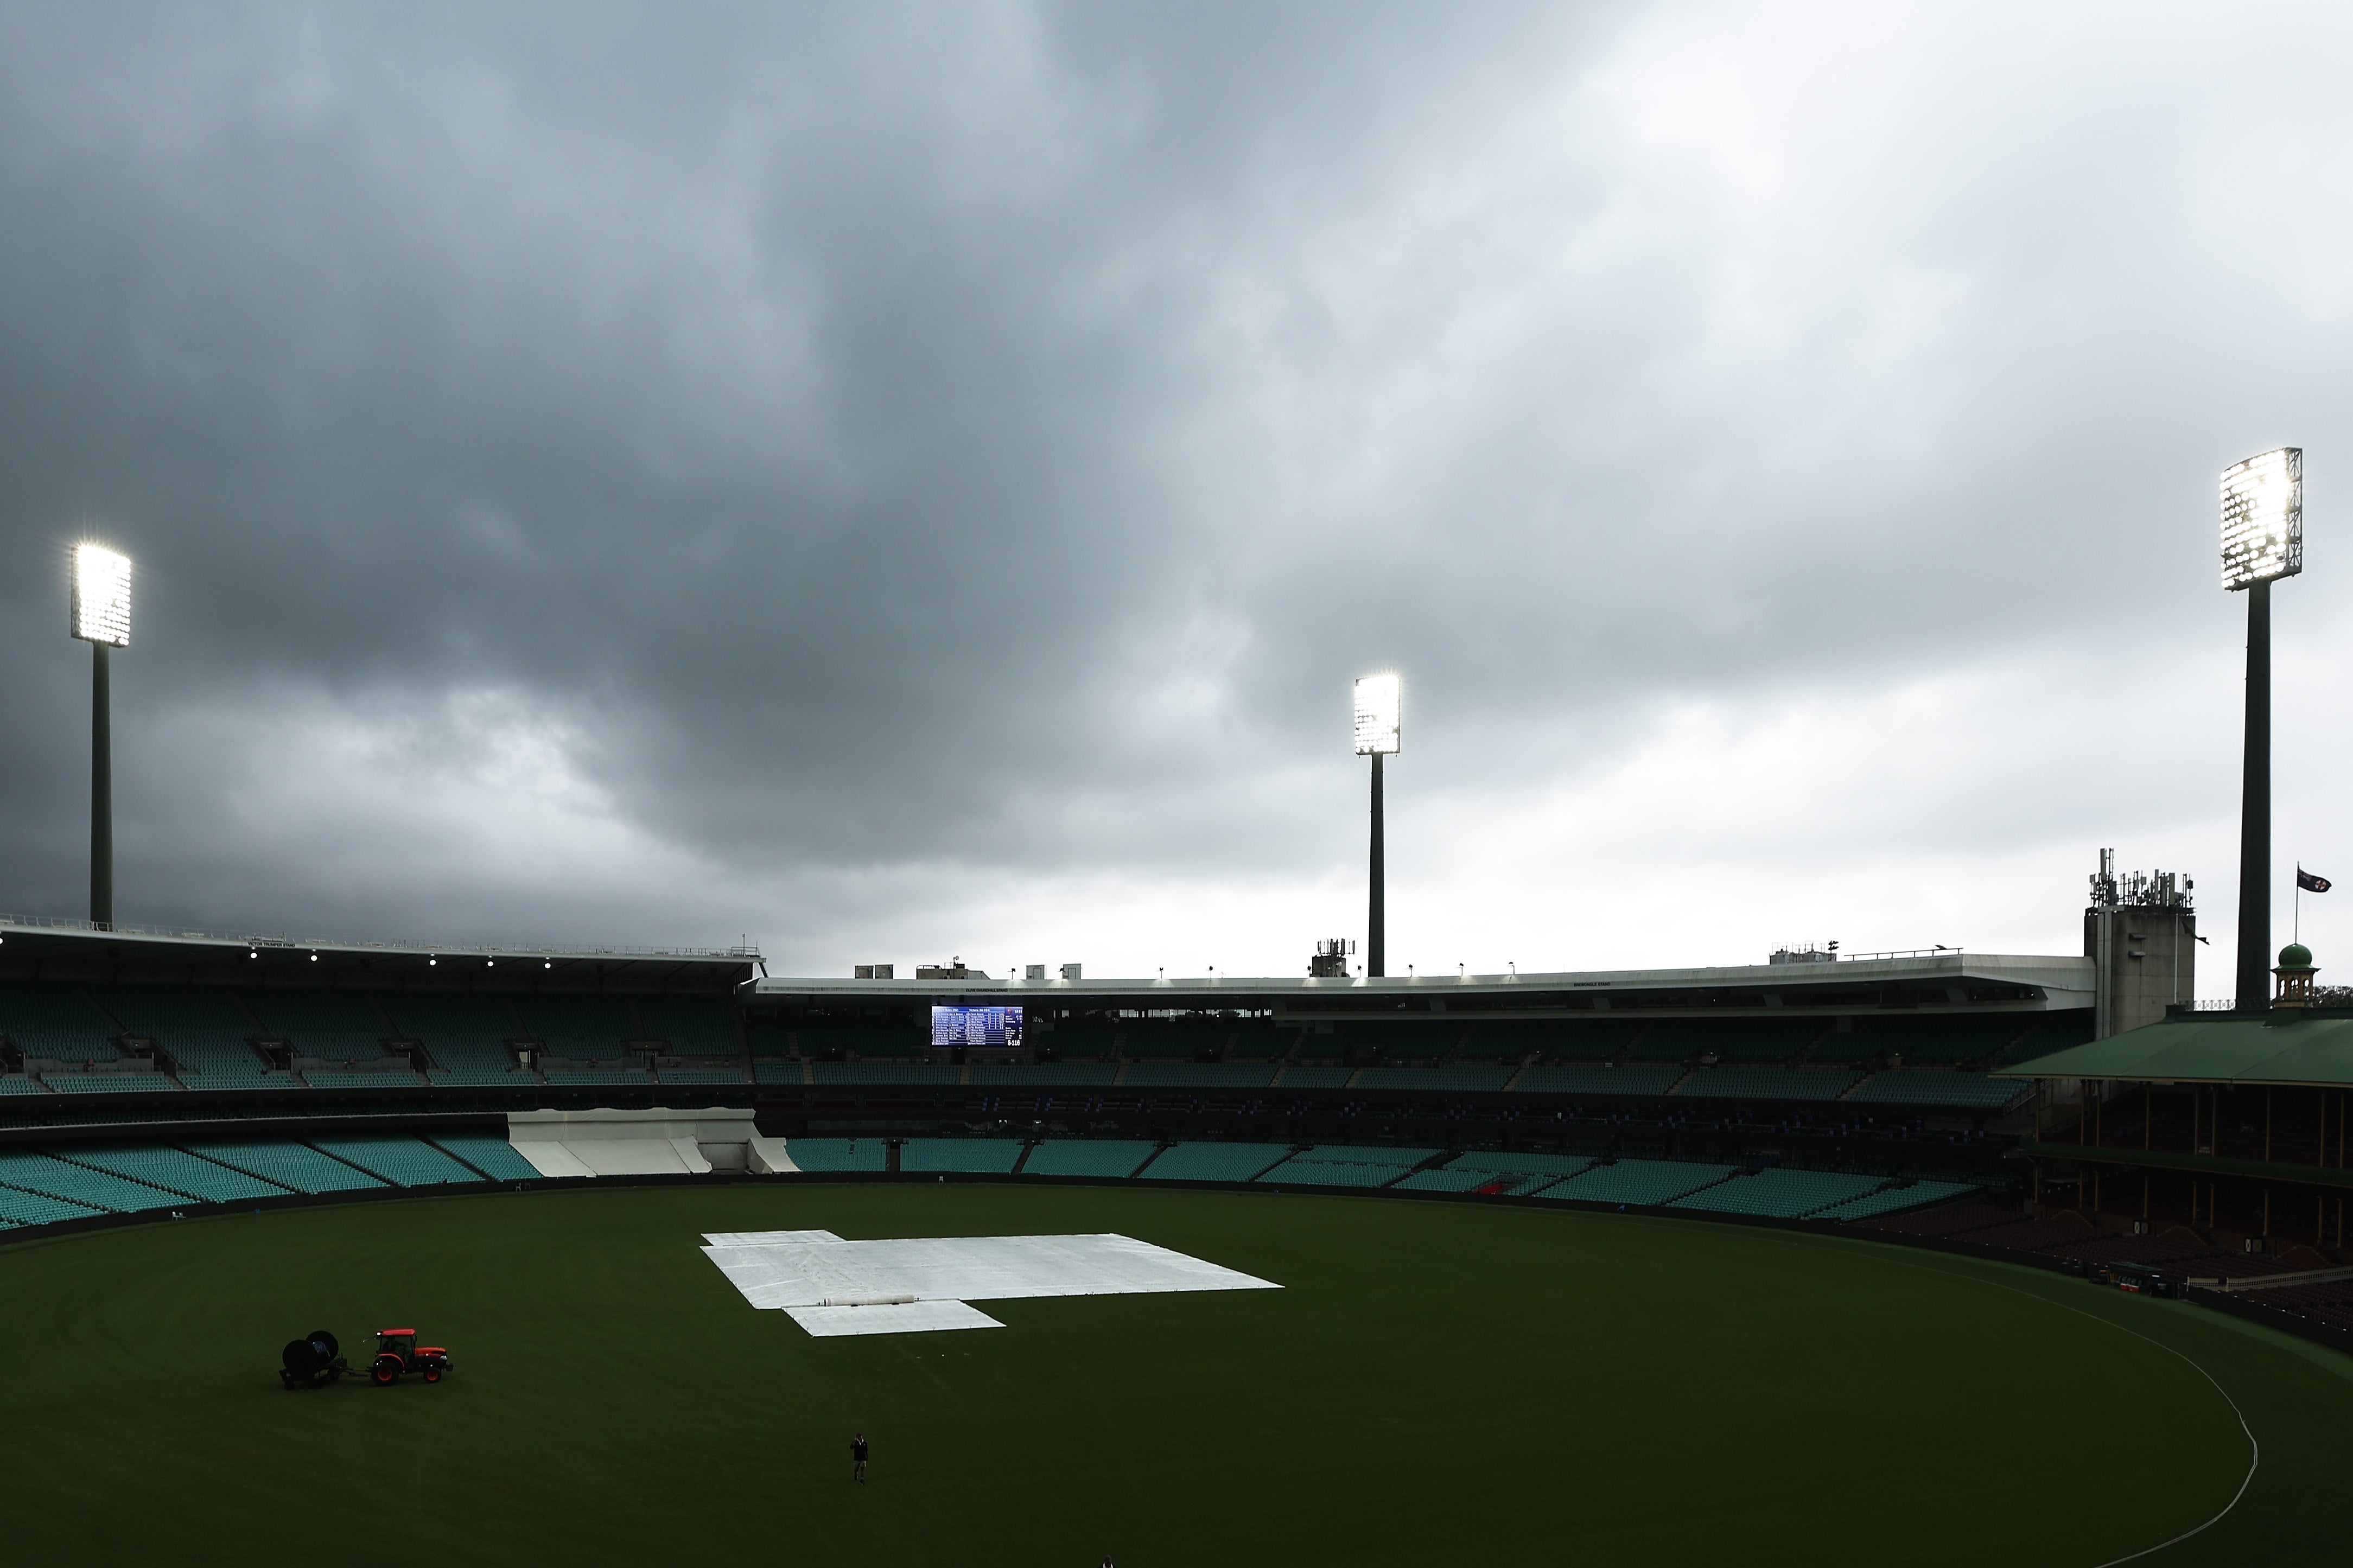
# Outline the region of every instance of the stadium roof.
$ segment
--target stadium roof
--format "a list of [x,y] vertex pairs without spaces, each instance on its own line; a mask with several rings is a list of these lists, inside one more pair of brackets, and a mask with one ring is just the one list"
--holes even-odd
[[962,978],[873,980],[777,976],[749,982],[745,1000],[811,1005],[865,1004],[1027,1005],[1187,1011],[1261,1008],[1322,1016],[1425,1012],[1588,1013],[1635,1009],[1768,1015],[1788,1008],[1821,1012],[1902,1007],[1911,1011],[1981,1011],[1993,1005],[2036,1012],[2090,1006],[2093,994],[2093,961],[2073,956],[1975,954],[1947,951],[1813,963],[1618,971],[1366,978],[1240,977],[1034,980],[973,973]]
[[2353,1010],[2286,1008],[2263,1013],[2198,1014],[2182,1011],[2153,1024],[2001,1069],[1996,1076],[2259,1085],[2353,1086]]
[[0,915],[0,974],[15,978],[213,984],[364,985],[389,988],[462,989],[494,982],[500,989],[588,989],[617,984],[623,989],[729,988],[751,978],[761,958],[755,948],[656,948],[491,945],[393,941],[357,942],[121,926],[104,930],[83,921]]

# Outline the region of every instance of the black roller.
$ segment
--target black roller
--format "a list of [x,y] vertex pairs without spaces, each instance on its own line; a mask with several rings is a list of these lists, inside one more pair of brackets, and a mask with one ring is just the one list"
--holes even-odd
[[317,1352],[322,1364],[332,1362],[339,1353],[339,1343],[335,1336],[330,1331],[322,1329],[311,1331],[306,1338]]
[[306,1381],[312,1378],[323,1363],[316,1347],[311,1340],[300,1339],[287,1342],[281,1355],[284,1371],[290,1378]]

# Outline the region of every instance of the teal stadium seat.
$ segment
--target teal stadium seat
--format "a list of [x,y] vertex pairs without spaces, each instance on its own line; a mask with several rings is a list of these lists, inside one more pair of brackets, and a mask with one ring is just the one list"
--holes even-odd
[[0,1184],[99,1210],[128,1213],[171,1206],[187,1201],[181,1195],[100,1169],[93,1169],[40,1153],[12,1151],[0,1152]]
[[1440,1152],[1435,1149],[1345,1145],[1318,1145],[1294,1153],[1290,1159],[1258,1176],[1258,1182],[1277,1184],[1377,1188],[1386,1186],[1416,1166],[1434,1157]]
[[0,1075],[0,1095],[45,1095],[48,1092],[42,1085],[25,1074]]
[[323,1089],[388,1089],[418,1088],[423,1081],[413,1068],[363,1070],[309,1068],[301,1076],[311,1088]]
[[1932,1205],[1982,1191],[1972,1184],[1938,1181],[1920,1181],[1908,1185],[1873,1193],[1819,1212],[1811,1217],[1849,1221]]
[[424,1044],[432,1065],[427,1077],[435,1083],[489,1086],[535,1084],[536,1076],[517,1068],[507,1042],[522,1037],[521,1026],[500,999],[455,994],[417,993],[389,996],[385,1005],[404,1037]]
[[813,1172],[881,1172],[885,1169],[886,1147],[881,1139],[796,1138],[786,1141],[786,1155],[798,1169]]
[[1381,1067],[1364,1069],[1356,1085],[1360,1089],[1431,1092],[1497,1091],[1503,1089],[1517,1069],[1508,1065],[1459,1063],[1420,1068]]
[[1905,1068],[1887,1070],[1873,1076],[1848,1096],[1848,1103],[1901,1104],[1997,1110],[2032,1089],[2031,1081],[1991,1078],[1986,1074]]
[[1019,1140],[963,1139],[917,1139],[904,1140],[901,1152],[902,1173],[941,1173],[1010,1174],[1025,1146]]
[[1664,1205],[1732,1174],[1736,1166],[1690,1162],[1622,1159],[1612,1164],[1599,1164],[1541,1191],[1537,1195],[1545,1198],[1610,1204]]
[[192,1142],[182,1145],[192,1152],[297,1192],[315,1194],[384,1186],[388,1184],[299,1142],[288,1141],[223,1141]]
[[1276,1069],[1271,1063],[1136,1063],[1128,1067],[1122,1083],[1128,1088],[1261,1089],[1271,1085]]
[[394,1037],[388,1020],[367,994],[354,992],[248,988],[240,993],[248,1011],[261,1021],[266,1034],[290,1042],[300,1055],[335,1060],[363,1060],[388,1055],[385,1042]]
[[105,1211],[93,1205],[78,1205],[43,1194],[0,1185],[0,1223],[9,1227],[37,1226],[79,1219],[87,1219]]
[[1597,1161],[1588,1156],[1527,1152],[1476,1152],[1461,1154],[1441,1167],[1414,1173],[1395,1184],[1399,1190],[1477,1191],[1490,1187],[1515,1195],[1528,1195],[1553,1183],[1590,1168]]
[[646,1037],[666,1042],[671,1054],[679,1056],[739,1058],[743,1053],[728,1003],[717,998],[677,997],[643,997],[637,1004]]
[[1187,1180],[1244,1183],[1289,1156],[1292,1151],[1288,1144],[1262,1143],[1186,1142],[1166,1148],[1137,1173],[1143,1180]]
[[170,1146],[155,1144],[123,1144],[101,1146],[76,1146],[67,1155],[72,1160],[203,1201],[227,1203],[251,1198],[282,1196],[290,1190]]
[[63,1094],[135,1093],[175,1092],[179,1087],[163,1074],[150,1071],[83,1072],[76,1071],[51,1071],[42,1075],[43,1081],[53,1091]]
[[650,1086],[652,1080],[649,1072],[644,1068],[548,1068],[543,1075],[549,1086]]
[[1097,1141],[1071,1139],[1044,1141],[1034,1145],[1021,1172],[1025,1175],[1051,1175],[1123,1178],[1132,1176],[1158,1146],[1149,1141]]
[[626,1044],[642,1037],[625,998],[589,994],[538,994],[514,999],[516,1011],[525,1026],[529,1037],[544,1044],[550,1056],[565,1059],[605,1062],[624,1057]]
[[1775,1167],[1726,1181],[1678,1200],[1669,1206],[1786,1218],[1800,1217],[1841,1202],[1860,1198],[1884,1184],[1884,1178]]
[[438,1137],[432,1141],[448,1152],[478,1170],[488,1178],[500,1181],[538,1180],[540,1173],[505,1139],[483,1135],[453,1135]]
[[813,1081],[819,1085],[855,1085],[876,1086],[902,1085],[955,1085],[960,1081],[962,1068],[948,1064],[899,1063],[862,1061],[854,1063],[818,1062],[812,1064]]
[[476,1087],[513,1087],[536,1084],[536,1076],[514,1068],[450,1068],[437,1067],[427,1069],[426,1079],[435,1086]]
[[658,1074],[660,1082],[666,1085],[741,1085],[746,1081],[741,1068],[663,1068]]
[[1678,1097],[1689,1097],[1817,1102],[1833,1100],[1860,1080],[1863,1075],[1844,1068],[1719,1067],[1698,1068],[1671,1091]]
[[798,1085],[804,1082],[803,1064],[797,1060],[778,1061],[777,1060],[755,1060],[754,1068],[754,1082],[764,1084],[783,1084]]
[[1683,1071],[1680,1067],[1631,1065],[1619,1068],[1607,1065],[1563,1064],[1534,1066],[1524,1070],[1515,1087],[1518,1092],[1554,1093],[1585,1095],[1663,1095]]
[[1549,1062],[1602,1062],[1611,1059],[1631,1041],[1641,1026],[1636,1021],[1610,1021],[1559,1023],[1542,1032],[1543,1060]]
[[976,1064],[969,1068],[971,1082],[976,1087],[1050,1090],[1060,1088],[1110,1087],[1121,1069],[1115,1062],[1091,1060],[1041,1064]]
[[191,1089],[299,1088],[290,1074],[269,1070],[249,1043],[258,1028],[226,991],[118,986],[99,992],[99,1000],[136,1035],[158,1041],[172,1060],[182,1083]]
[[1345,1088],[1355,1070],[1345,1067],[1325,1067],[1293,1065],[1284,1068],[1276,1088],[1286,1089],[1324,1089]]
[[106,1016],[69,987],[35,984],[0,988],[0,1032],[12,1039],[26,1056],[73,1062],[113,1062],[121,1055],[114,1040],[121,1031]]
[[480,1179],[474,1172],[419,1138],[397,1136],[313,1139],[315,1148],[359,1167],[398,1187],[414,1187],[473,1182]]

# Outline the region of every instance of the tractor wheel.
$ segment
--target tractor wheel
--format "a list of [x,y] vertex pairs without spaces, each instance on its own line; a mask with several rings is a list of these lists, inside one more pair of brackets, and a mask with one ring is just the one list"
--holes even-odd
[[422,1374],[425,1382],[428,1384],[437,1384],[440,1381],[443,1374],[439,1367],[428,1366]]
[[378,1386],[390,1387],[399,1375],[399,1369],[396,1363],[387,1360],[375,1364],[371,1371],[372,1381]]

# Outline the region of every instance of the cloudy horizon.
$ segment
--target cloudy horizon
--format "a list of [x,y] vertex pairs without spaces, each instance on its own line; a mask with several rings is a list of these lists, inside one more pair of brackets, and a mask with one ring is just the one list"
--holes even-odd
[[[97,538],[137,560],[133,644],[113,658],[117,918],[127,924],[494,943],[760,944],[772,973],[843,973],[853,962],[1084,963],[1090,974],[1300,973],[1317,938],[1363,936],[1366,776],[1347,741],[1350,679],[1403,672],[1406,750],[1388,769],[1391,973],[1754,963],[1782,943],[2073,953],[2097,849],[2197,879],[2204,995],[2231,990],[2244,600],[2217,585],[2216,475],[2274,446],[2307,448],[2307,574],[2275,593],[2275,943],[2288,940],[2293,863],[2353,876],[2353,832],[2329,808],[2345,765],[2347,578],[2330,544],[2353,312],[2347,17],[2305,7],[1099,6],[990,5],[16,8],[0,27],[0,504],[7,520],[0,907],[26,916],[86,913],[89,654],[63,635],[66,550]],[[2342,922],[2326,895],[2303,907],[2325,976]]]

